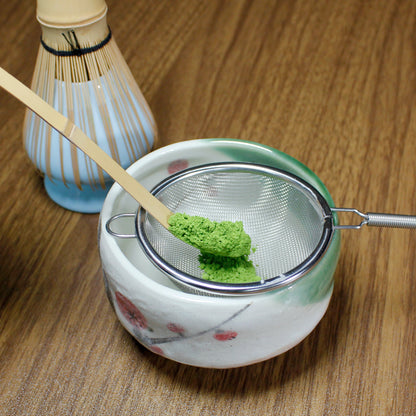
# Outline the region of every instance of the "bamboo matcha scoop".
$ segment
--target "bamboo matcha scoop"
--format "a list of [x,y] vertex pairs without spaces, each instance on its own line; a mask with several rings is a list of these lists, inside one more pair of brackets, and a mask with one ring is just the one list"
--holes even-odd
[[202,251],[221,256],[238,257],[249,254],[251,249],[251,238],[244,232],[241,221],[234,223],[229,221],[213,222],[205,218],[173,213],[144,187],[129,174],[115,161],[70,120],[57,111],[26,86],[0,67],[0,86],[20,101],[66,138],[94,161],[105,171],[149,213],[164,227],[177,237],[189,244],[194,246]]

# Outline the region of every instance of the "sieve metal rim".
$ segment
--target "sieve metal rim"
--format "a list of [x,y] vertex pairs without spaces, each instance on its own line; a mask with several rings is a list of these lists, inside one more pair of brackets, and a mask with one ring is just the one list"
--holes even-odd
[[198,291],[227,296],[238,295],[249,295],[263,293],[292,284],[314,268],[319,262],[329,246],[334,233],[334,219],[332,211],[326,200],[318,190],[306,181],[291,173],[274,167],[248,162],[216,162],[188,168],[172,175],[159,182],[150,192],[157,197],[160,192],[166,188],[185,178],[207,172],[237,172],[251,172],[271,176],[278,176],[307,194],[322,211],[323,224],[321,237],[316,247],[308,257],[297,266],[287,272],[266,280],[248,283],[226,283],[210,281],[193,276],[178,269],[166,261],[154,250],[145,233],[144,226],[148,213],[141,207],[137,210],[135,223],[136,233],[139,242],[145,254],[152,263],[166,275],[176,283],[198,293]]

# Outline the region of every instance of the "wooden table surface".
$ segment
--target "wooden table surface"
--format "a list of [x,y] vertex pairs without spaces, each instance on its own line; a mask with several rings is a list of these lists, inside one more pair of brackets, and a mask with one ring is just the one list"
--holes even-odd
[[[24,150],[21,135],[24,107],[13,98],[0,90],[0,415],[416,415],[416,231],[372,228],[343,232],[341,255],[335,277],[335,288],[329,309],[317,328],[300,344],[281,356],[251,366],[228,370],[201,369],[178,364],[145,350],[122,328],[106,298],[97,246],[98,216],[70,212],[51,202]],[[338,205],[369,211],[416,214],[416,2],[412,0],[258,0],[250,1],[108,0],[108,20],[116,40],[154,114],[160,134],[156,147],[199,137],[228,137],[246,139],[272,146],[301,160],[321,177]],[[39,45],[40,29],[35,17],[35,2],[0,0],[0,65],[29,86]]]

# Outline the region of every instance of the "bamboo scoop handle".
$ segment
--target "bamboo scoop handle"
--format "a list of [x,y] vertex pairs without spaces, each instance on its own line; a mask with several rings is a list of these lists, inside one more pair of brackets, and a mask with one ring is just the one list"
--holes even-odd
[[31,90],[3,69],[0,66],[0,86],[24,104],[81,150],[94,161],[116,181],[121,186],[149,213],[165,228],[169,228],[168,219],[173,213],[129,174],[103,150],[94,142],[80,129],[71,121],[52,107]]

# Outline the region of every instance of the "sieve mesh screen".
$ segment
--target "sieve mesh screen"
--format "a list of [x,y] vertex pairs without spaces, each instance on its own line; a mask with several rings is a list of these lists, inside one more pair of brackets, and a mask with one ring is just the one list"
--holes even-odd
[[[219,169],[207,169],[181,176],[177,179],[162,186],[153,193],[173,212],[179,212],[206,217],[214,221],[243,221],[245,232],[250,235],[255,252],[250,257],[256,267],[257,274],[265,280],[287,273],[306,260],[314,251],[322,238],[324,219],[322,207],[308,188],[293,181],[284,174],[261,170],[231,167],[223,167]],[[200,278],[202,274],[198,259],[199,251],[173,236],[147,213],[143,222],[143,232],[153,249],[162,260],[186,274]]]

